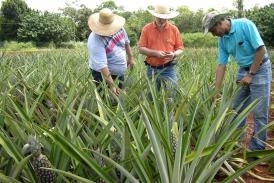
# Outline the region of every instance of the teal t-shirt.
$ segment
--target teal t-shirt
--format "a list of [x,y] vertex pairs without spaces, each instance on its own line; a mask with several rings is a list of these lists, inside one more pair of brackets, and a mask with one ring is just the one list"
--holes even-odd
[[[243,67],[251,65],[253,61],[256,51],[260,46],[264,45],[264,43],[259,33],[257,28],[253,22],[245,18],[242,18],[238,19],[230,20],[231,22],[231,29],[228,35],[224,35],[223,37],[219,37],[218,41],[219,57],[219,64],[227,64],[229,60],[229,56],[232,55],[235,59],[237,63],[240,67]],[[268,56],[266,52],[264,57]]]

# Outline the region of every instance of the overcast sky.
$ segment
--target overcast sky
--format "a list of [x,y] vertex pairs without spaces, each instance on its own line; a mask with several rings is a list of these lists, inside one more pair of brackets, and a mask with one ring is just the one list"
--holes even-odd
[[[206,10],[210,8],[214,8],[218,10],[233,9],[233,0],[166,0],[170,5],[172,7],[176,9],[176,7],[184,5],[188,6],[192,10],[202,9]],[[60,8],[66,7],[66,3],[72,4],[76,0],[25,0],[29,7],[42,11],[47,10],[52,12],[56,12]],[[115,4],[119,6],[124,6],[124,9],[129,11],[141,9],[145,9],[148,5],[152,5],[156,2],[158,2],[161,0],[114,0]],[[256,5],[262,6],[267,5],[274,2],[274,0],[244,0],[244,8],[247,9],[254,7]],[[105,0],[77,0],[78,4],[83,4],[92,9],[97,8],[95,7],[99,5]],[[0,0],[1,3],[4,0]]]

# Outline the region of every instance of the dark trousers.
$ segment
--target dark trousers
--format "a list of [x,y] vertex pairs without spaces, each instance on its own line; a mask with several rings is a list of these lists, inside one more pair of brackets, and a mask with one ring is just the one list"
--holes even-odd
[[[96,86],[96,87],[100,87],[103,81],[104,81],[102,76],[101,72],[100,72],[90,69],[92,75],[94,80],[97,82],[95,82]],[[122,89],[124,88],[124,75],[111,75],[111,76],[114,81],[117,80],[118,80],[118,87]]]

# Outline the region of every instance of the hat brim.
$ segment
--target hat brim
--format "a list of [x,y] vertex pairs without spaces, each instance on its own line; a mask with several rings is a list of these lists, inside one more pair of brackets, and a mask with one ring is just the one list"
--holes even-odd
[[108,36],[112,35],[116,33],[123,27],[125,23],[125,19],[122,17],[118,15],[114,15],[114,18],[112,23],[108,24],[103,24],[99,22],[99,13],[91,14],[88,20],[88,25],[91,30],[92,31],[97,34],[103,36]]
[[175,17],[179,15],[179,12],[171,12],[168,14],[161,14],[157,13],[153,10],[148,10],[150,14],[151,14],[156,17],[164,19],[170,19]]
[[215,15],[210,22],[208,26],[204,28],[204,35],[208,33],[209,31],[217,22],[226,17],[230,14],[227,13],[222,13]]
[[204,28],[204,35],[206,35],[209,31],[209,29],[208,28]]

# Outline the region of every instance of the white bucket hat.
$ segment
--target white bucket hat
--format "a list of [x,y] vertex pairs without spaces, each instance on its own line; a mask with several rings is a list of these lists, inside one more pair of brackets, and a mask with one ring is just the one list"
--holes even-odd
[[153,16],[164,19],[170,19],[175,17],[179,15],[179,12],[173,11],[171,11],[169,7],[164,5],[155,5],[154,8],[154,10],[148,10]]
[[102,36],[108,36],[112,35],[116,33],[123,27],[125,23],[125,19],[122,17],[113,13],[110,9],[106,8],[103,8],[103,9],[98,12],[100,13],[95,13],[89,16],[88,23],[90,29],[95,33]]

